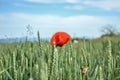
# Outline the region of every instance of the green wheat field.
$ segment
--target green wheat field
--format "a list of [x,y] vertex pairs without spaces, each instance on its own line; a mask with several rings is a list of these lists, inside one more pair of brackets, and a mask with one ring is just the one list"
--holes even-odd
[[[27,41],[23,43],[24,42],[14,43],[1,43],[0,46],[0,80],[120,80],[120,39],[118,38],[108,38],[100,40],[101,39],[95,40],[84,40],[76,44],[71,41],[70,43],[66,44],[62,47],[55,47],[50,45],[49,42],[46,42],[41,40],[39,34],[38,37],[38,42],[31,42]],[[87,68],[87,72],[84,76],[81,71],[85,68]]]

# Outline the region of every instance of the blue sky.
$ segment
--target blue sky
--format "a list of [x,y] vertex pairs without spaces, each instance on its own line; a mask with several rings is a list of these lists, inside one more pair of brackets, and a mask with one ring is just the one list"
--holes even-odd
[[120,27],[120,0],[0,0],[0,38],[6,38],[6,37],[10,38],[17,37],[23,37],[27,35],[27,30],[26,28],[29,24],[32,28],[33,35],[30,36],[37,36],[37,31],[39,31],[42,38],[44,38],[51,37],[55,32],[60,31],[64,31],[68,33],[73,37],[89,37],[91,38],[98,37],[102,34],[100,30],[101,30],[102,27],[109,24],[115,26],[119,31]]

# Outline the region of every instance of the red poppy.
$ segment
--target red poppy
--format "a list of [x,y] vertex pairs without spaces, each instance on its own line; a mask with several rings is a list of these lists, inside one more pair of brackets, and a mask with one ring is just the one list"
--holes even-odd
[[82,70],[82,75],[84,75],[88,72],[86,70]]
[[86,75],[87,72],[87,68],[84,68],[82,71],[82,75]]
[[58,32],[54,34],[50,41],[51,46],[54,42],[57,48],[57,46],[63,47],[62,46],[67,43],[71,40],[71,39],[70,35],[65,32]]

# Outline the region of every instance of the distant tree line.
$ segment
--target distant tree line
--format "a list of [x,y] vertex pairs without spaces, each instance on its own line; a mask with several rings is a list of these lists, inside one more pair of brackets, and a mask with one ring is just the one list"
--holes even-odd
[[103,33],[101,37],[109,37],[116,36],[120,36],[120,31],[119,33],[115,26],[109,24],[104,26],[103,26],[101,30],[102,34]]

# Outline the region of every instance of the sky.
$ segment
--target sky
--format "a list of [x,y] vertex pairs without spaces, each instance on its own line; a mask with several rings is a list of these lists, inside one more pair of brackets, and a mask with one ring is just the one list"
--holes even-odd
[[[120,28],[120,0],[0,0],[0,39],[8,37],[9,38],[21,37],[28,36],[32,36],[36,37],[37,35],[37,31],[39,31],[41,38],[48,38],[52,37],[53,34],[59,31],[63,31],[66,32],[72,36],[70,37],[87,37],[91,38],[100,37],[102,34],[101,30],[103,26],[110,25],[114,26],[118,31]],[[28,25],[30,27],[30,31],[34,34],[29,35],[27,31],[28,29],[27,30]]]

